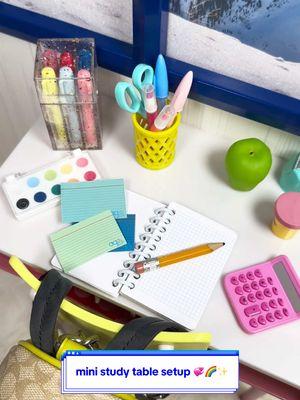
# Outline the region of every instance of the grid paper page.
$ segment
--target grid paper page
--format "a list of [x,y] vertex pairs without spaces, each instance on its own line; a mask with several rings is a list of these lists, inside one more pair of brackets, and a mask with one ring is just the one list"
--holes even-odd
[[64,272],[67,272],[104,253],[124,245],[126,241],[115,219],[110,211],[106,211],[54,233],[49,236]]
[[123,286],[121,293],[166,317],[180,324],[189,329],[194,329],[197,325],[223,269],[236,241],[236,233],[224,226],[187,208],[175,203],[171,203],[168,208],[176,211],[175,215],[169,217],[171,221],[166,227],[166,232],[162,234],[161,242],[155,242],[152,238],[152,242],[157,244],[156,250],[151,252],[151,256],[168,254],[175,251],[211,242],[225,242],[225,246],[207,255],[189,260],[155,271],[142,274],[140,278],[135,281],[135,289],[130,289]]
[[[113,287],[112,282],[117,276],[118,271],[123,268],[123,262],[128,260],[128,252],[109,252],[93,259],[69,272],[70,275],[112,296],[117,297],[119,293],[120,288],[119,286]],[[149,224],[149,218],[153,216],[153,210],[164,206],[164,204],[158,202],[147,198],[143,196],[130,191],[126,191],[127,208],[128,214],[135,214],[136,223],[135,232],[135,242],[139,241],[139,235],[144,232],[145,225]],[[61,270],[60,264],[56,256],[51,260],[51,264],[57,269]]]
[[110,179],[108,180],[98,180],[89,182],[65,183],[61,183],[61,206],[62,222],[67,223],[72,223],[81,221],[106,210],[110,210],[115,218],[126,218],[126,209],[124,185],[123,179]]

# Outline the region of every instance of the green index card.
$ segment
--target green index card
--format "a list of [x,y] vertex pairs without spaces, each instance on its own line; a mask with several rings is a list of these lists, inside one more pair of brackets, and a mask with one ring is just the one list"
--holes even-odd
[[115,219],[110,211],[105,211],[101,213],[54,233],[50,235],[50,238],[60,263],[64,271],[67,272],[100,255],[109,251],[113,250],[126,244],[126,241]]

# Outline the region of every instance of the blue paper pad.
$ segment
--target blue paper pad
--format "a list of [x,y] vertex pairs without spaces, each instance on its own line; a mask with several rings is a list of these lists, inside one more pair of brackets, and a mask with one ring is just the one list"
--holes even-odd
[[123,179],[111,179],[109,180],[98,180],[90,182],[66,183],[61,183],[61,206],[62,222],[67,223],[72,223],[81,221],[106,210],[110,210],[115,218],[127,218],[126,210],[124,184]]
[[112,252],[130,251],[134,250],[135,240],[135,215],[133,214],[129,214],[128,213],[127,218],[119,219],[116,220],[117,223],[127,243],[127,244],[124,245],[118,248],[111,251]]

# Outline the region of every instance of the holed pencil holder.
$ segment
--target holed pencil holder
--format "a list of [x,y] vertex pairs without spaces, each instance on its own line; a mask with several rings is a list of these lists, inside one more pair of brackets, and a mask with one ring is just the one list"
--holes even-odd
[[133,113],[132,118],[134,130],[135,150],[137,162],[142,166],[149,169],[156,170],[162,169],[168,167],[173,162],[175,155],[178,127],[182,116],[178,113],[171,127],[163,131],[154,132],[144,129],[140,124],[141,120],[141,116]]

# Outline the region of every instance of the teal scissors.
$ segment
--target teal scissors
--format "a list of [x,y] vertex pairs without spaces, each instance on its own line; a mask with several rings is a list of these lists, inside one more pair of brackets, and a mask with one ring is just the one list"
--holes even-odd
[[[138,113],[146,118],[146,114],[142,100],[141,92],[143,84],[152,84],[154,77],[154,72],[152,67],[146,64],[138,64],[134,69],[132,75],[132,84],[125,82],[118,82],[115,88],[115,94],[116,100],[119,106],[126,111],[130,113]],[[129,105],[127,99],[127,95],[129,98],[131,103]]]

